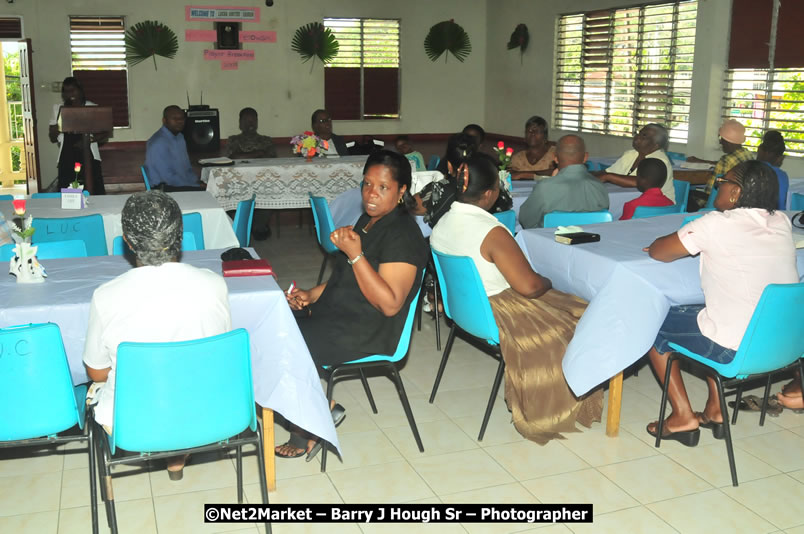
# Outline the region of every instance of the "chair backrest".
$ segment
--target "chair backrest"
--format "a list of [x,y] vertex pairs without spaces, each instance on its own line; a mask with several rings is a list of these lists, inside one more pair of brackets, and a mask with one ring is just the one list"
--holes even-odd
[[62,218],[33,218],[32,225],[36,230],[31,241],[36,244],[44,242],[74,240],[78,239],[84,241],[88,256],[104,256],[108,254],[103,218],[99,213],[85,216]]
[[194,447],[225,440],[249,428],[256,429],[256,418],[251,369],[249,335],[243,328],[219,335],[196,340],[162,343],[121,343],[117,350],[116,377],[113,417],[113,431],[110,441],[112,452],[118,447],[135,452],[156,452]]
[[[31,199],[44,198],[61,198],[61,192],[40,192],[31,194]],[[89,197],[90,195],[89,190],[83,190],[84,197]]]
[[79,412],[79,403],[85,400],[76,398],[68,363],[58,325],[51,323],[10,327],[0,330],[0,405],[4,406],[3,415],[0,419],[0,441],[28,439],[52,435],[70,428],[78,423],[83,428],[83,410]]
[[769,284],[764,290],[750,321],[734,359],[726,366],[730,367],[728,374],[720,373],[728,377],[735,376],[740,377],[767,372],[785,367],[804,356],[804,330],[801,326],[800,312],[804,307],[804,282],[794,284]]
[[512,234],[515,234],[516,222],[516,214],[514,210],[506,210],[508,211],[497,212],[492,215],[496,218],[506,226]]
[[7,194],[2,194],[4,195],[0,195],[0,201],[10,201],[14,199],[13,195]]
[[324,197],[314,196],[309,192],[310,201],[312,209],[316,231],[316,235],[320,246],[328,253],[333,253],[337,251],[337,247],[333,244],[330,238],[331,233],[335,230],[331,213],[326,200]]
[[675,191],[675,204],[682,206],[681,212],[685,212],[687,209],[690,187],[690,183],[686,181],[680,180],[673,180],[673,183]]
[[[193,251],[198,250],[194,234],[190,232],[183,232],[182,245],[182,251]],[[122,236],[116,236],[113,241],[113,248],[112,255],[124,255],[129,249]]]
[[671,163],[674,161],[678,161],[682,162],[686,161],[686,156],[684,153],[674,152],[667,151],[666,154],[671,161]]
[[717,188],[713,187],[712,188],[710,194],[704,207],[706,208],[710,208],[714,209],[714,202],[717,195]]
[[585,164],[587,171],[592,172],[599,170],[602,170],[602,166],[598,162],[592,161],[587,160]]
[[670,206],[639,206],[634,210],[633,219],[647,218],[671,214],[683,213],[683,208],[686,207],[679,204],[675,204]]
[[233,228],[241,247],[249,247],[254,212],[256,197],[254,193],[249,200],[239,201],[233,223]]
[[87,257],[87,251],[85,242],[81,240],[67,240],[65,241],[43,242],[36,244],[37,250],[36,257],[41,260],[66,258]]
[[691,222],[703,216],[706,213],[701,213],[697,212],[692,215],[690,215],[684,218],[682,222],[681,227],[682,227]]
[[465,256],[454,256],[441,253],[433,249],[432,251],[446,315],[456,323],[461,329],[474,336],[483,339],[492,344],[499,344],[499,333],[488,298],[473,260]]
[[185,232],[190,232],[194,234],[197,250],[205,250],[202,219],[201,214],[197,212],[190,213],[182,214],[183,222],[183,228]]
[[141,174],[142,174],[146,190],[148,191],[152,190],[148,179],[146,170],[144,166],[145,165],[141,166]]
[[796,193],[791,194],[791,199],[789,209],[795,211],[800,211],[804,210],[804,194]]
[[440,157],[437,155],[432,155],[427,165],[427,169],[428,171],[432,171],[437,170],[438,167],[440,163]]
[[0,261],[9,261],[13,258],[14,254],[13,250],[15,246],[15,243],[11,243],[0,246]]
[[548,213],[544,216],[544,220],[543,227],[550,228],[561,226],[593,224],[613,221],[612,214],[607,210],[593,212],[572,212],[556,211]]

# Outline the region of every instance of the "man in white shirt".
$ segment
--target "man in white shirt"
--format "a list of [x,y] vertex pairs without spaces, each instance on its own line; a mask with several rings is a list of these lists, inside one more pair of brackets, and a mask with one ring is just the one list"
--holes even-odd
[[[231,320],[226,283],[219,274],[178,262],[183,232],[182,214],[176,200],[156,190],[132,195],[127,201],[122,212],[123,237],[136,256],[136,267],[97,288],[92,298],[83,360],[90,378],[97,383],[103,382],[96,394],[95,420],[110,432],[113,424],[113,406],[117,347],[122,342],[169,342],[191,340],[217,335],[231,330]],[[180,480],[185,457],[181,456],[168,461],[168,470],[172,480]],[[176,406],[177,417],[186,408]]]
[[609,182],[624,187],[636,187],[636,174],[638,165],[643,160],[649,158],[655,158],[664,162],[667,168],[667,178],[661,190],[666,197],[675,202],[675,188],[673,182],[673,174],[672,165],[666,153],[669,140],[668,132],[664,126],[654,123],[645,125],[634,138],[632,143],[633,149],[626,150],[622,156],[611,166],[601,173],[595,173],[602,182]]

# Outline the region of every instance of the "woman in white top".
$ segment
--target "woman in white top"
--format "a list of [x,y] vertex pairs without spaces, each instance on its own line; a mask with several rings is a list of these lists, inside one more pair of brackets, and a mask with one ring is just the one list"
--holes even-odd
[[[728,363],[733,359],[765,286],[773,283],[786,284],[799,282],[790,220],[783,212],[774,211],[778,202],[778,182],[772,169],[764,163],[752,160],[738,165],[717,181],[720,185],[714,204],[717,210],[687,224],[676,232],[657,239],[647,250],[652,258],[665,262],[700,253],[701,286],[704,294],[705,305],[677,306],[671,308],[649,353],[650,361],[660,381],[664,380],[671,342],[675,342],[700,355],[719,363]],[[696,446],[700,436],[699,427],[710,429],[718,440],[725,435],[717,390],[714,380],[708,377],[709,396],[703,412],[693,412],[676,362],[671,371],[669,393],[672,412],[665,422],[662,439],[674,439],[688,446]],[[648,424],[647,432],[655,436],[657,423]]]
[[500,333],[501,349],[506,365],[505,396],[517,430],[530,440],[543,444],[565,432],[577,431],[576,421],[588,426],[594,421],[600,421],[602,410],[602,390],[597,390],[582,400],[574,397],[563,376],[561,365],[565,350],[587,302],[552,289],[550,280],[535,273],[509,231],[488,210],[495,202],[499,193],[499,180],[495,163],[490,157],[479,154],[467,159],[457,170],[458,198],[432,231],[431,244],[433,249],[447,254],[471,257],[474,261],[490,302]]

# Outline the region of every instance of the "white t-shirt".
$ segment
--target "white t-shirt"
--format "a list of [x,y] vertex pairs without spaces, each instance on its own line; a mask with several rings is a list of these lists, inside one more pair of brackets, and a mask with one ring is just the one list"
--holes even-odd
[[490,231],[499,226],[510,232],[502,223],[491,214],[479,207],[456,201],[451,206],[448,212],[440,218],[433,230],[430,239],[430,244],[436,251],[451,255],[472,257],[486,292],[487,296],[493,296],[509,288],[509,284],[494,263],[488,261],[481,255],[480,248],[483,241]]
[[[629,149],[610,167],[606,171],[610,173],[631,176],[636,176],[636,167],[632,172],[631,169],[639,154],[637,150]],[[661,189],[662,193],[675,203],[675,188],[673,182],[673,170],[671,162],[663,150],[656,150],[645,157],[658,159],[665,163],[667,170],[667,177],[665,182]]]
[[[58,125],[58,119],[62,104],[54,104],[52,117],[49,122],[49,125]],[[97,142],[92,142],[90,145],[90,149],[94,159],[101,162],[101,158]],[[60,158],[63,145],[64,134],[60,132],[57,138],[59,146],[59,152],[57,156],[57,165]],[[97,104],[87,100],[85,106],[97,106]]]
[[787,284],[799,282],[791,222],[786,214],[778,211],[771,215],[764,209],[739,208],[721,212],[711,212],[683,226],[677,233],[683,245],[692,256],[700,253],[700,276],[706,307],[698,314],[698,326],[703,334],[722,346],[734,350],[738,349],[751,317],[765,287],[770,283]]
[[209,270],[170,261],[160,266],[146,266],[135,268],[95,289],[90,307],[89,322],[83,360],[86,365],[95,369],[111,368],[107,381],[97,393],[96,421],[111,428],[112,422],[117,347],[122,341],[141,342],[169,342],[190,340],[217,335],[231,330],[231,320],[226,283],[221,276]]

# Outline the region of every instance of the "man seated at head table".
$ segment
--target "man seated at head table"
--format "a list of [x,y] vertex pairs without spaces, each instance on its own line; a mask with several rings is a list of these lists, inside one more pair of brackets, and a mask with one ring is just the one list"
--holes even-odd
[[[83,360],[90,378],[101,387],[90,389],[97,403],[94,419],[110,433],[112,428],[117,346],[122,342],[169,342],[198,339],[231,331],[231,320],[226,283],[219,274],[179,262],[183,232],[182,212],[173,197],[158,191],[135,193],[127,201],[121,213],[123,238],[136,256],[136,267],[97,288],[92,296]],[[168,460],[168,470],[171,480],[180,480],[186,457],[180,456]],[[178,414],[190,407],[175,407]]]
[[320,138],[328,142],[328,148],[322,151],[322,154],[336,156],[345,156],[349,155],[348,149],[342,137],[333,133],[332,120],[331,115],[326,109],[318,109],[312,114],[311,123],[313,132]]
[[602,182],[609,182],[624,187],[637,187],[636,173],[638,165],[646,158],[655,158],[661,160],[667,167],[667,178],[661,190],[666,197],[675,202],[675,188],[673,182],[673,174],[672,165],[666,153],[669,137],[666,128],[660,124],[652,123],[643,127],[634,138],[632,144],[632,149],[626,150],[622,156],[611,166],[604,171],[594,172]]
[[661,160],[654,158],[650,158],[642,161],[639,165],[637,171],[637,189],[643,194],[637,198],[625,203],[623,207],[623,214],[619,220],[628,220],[632,218],[637,207],[641,206],[652,207],[659,207],[670,206],[674,204],[672,200],[668,199],[661,191],[661,187],[665,182],[667,174],[667,168]]
[[602,183],[588,172],[585,165],[588,156],[583,139],[576,135],[566,135],[559,139],[556,151],[557,174],[536,183],[530,195],[520,208],[519,221],[524,228],[542,228],[545,214],[555,211],[586,212],[606,210],[610,207],[608,193]]
[[781,210],[786,209],[788,189],[789,189],[789,178],[786,172],[780,168],[784,159],[784,154],[786,147],[784,139],[780,132],[773,130],[766,132],[763,136],[762,142],[757,150],[756,159],[765,163],[775,172],[779,185],[779,200],[777,208]]
[[707,160],[691,156],[687,158],[687,161],[695,163],[706,163],[714,165],[714,169],[705,189],[706,197],[711,191],[717,178],[722,178],[728,172],[741,162],[753,160],[755,156],[741,145],[746,141],[745,131],[745,127],[739,122],[733,119],[725,120],[719,130],[719,142],[724,153],[718,161]]
[[227,157],[234,159],[257,158],[273,158],[277,157],[277,153],[271,138],[257,133],[258,123],[258,115],[256,109],[249,107],[241,109],[239,116],[239,127],[241,134],[230,136],[227,141],[226,150]]
[[204,189],[193,169],[189,157],[185,140],[182,132],[184,128],[186,117],[184,112],[179,106],[171,105],[163,109],[162,127],[149,138],[146,147],[146,153],[145,166],[149,182],[152,188],[160,188],[166,191],[198,191]]
[[551,176],[555,169],[555,143],[548,140],[548,125],[546,120],[539,116],[532,116],[525,123],[525,141],[527,148],[514,154],[509,165],[513,180],[526,179],[540,179],[546,176]]

